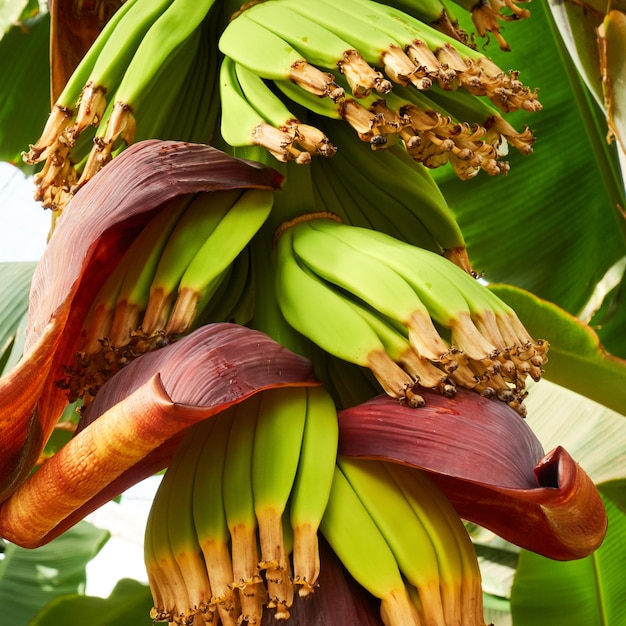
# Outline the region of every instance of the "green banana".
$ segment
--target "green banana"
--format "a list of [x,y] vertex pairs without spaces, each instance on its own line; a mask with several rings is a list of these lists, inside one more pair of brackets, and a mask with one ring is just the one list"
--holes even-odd
[[335,84],[333,75],[322,71],[308,63],[306,59],[283,39],[246,16],[247,11],[243,11],[229,23],[222,33],[218,45],[222,53],[265,79],[293,81],[300,87],[316,96],[328,97],[334,100],[343,97],[344,91]]
[[456,282],[449,281],[441,269],[442,263],[450,263],[446,259],[432,252],[411,246],[375,231],[343,225],[331,220],[312,220],[309,227],[329,234],[334,233],[335,238],[352,247],[379,260],[392,268],[410,284],[426,307],[430,315],[438,323],[452,331],[452,343],[464,351],[470,358],[478,361],[494,358],[498,353],[497,348],[478,332],[472,321],[469,307],[461,291],[463,281],[474,280],[459,268],[452,266],[459,271]]
[[421,470],[394,463],[383,462],[385,467],[428,533],[437,555],[442,603],[446,624],[462,624],[464,615],[469,619],[469,615],[462,603],[462,592],[465,581],[463,571],[463,556],[457,542],[457,537],[453,527],[458,524],[464,533],[464,526],[450,503],[439,490]]
[[213,7],[215,0],[174,0],[171,4],[154,23],[142,39],[125,72],[115,95],[116,103],[104,139],[105,143],[111,142],[120,135],[126,135],[134,124],[132,111],[139,106],[146,95],[151,81],[158,80],[170,56],[187,42]]
[[172,477],[167,478],[167,471],[159,486],[151,507],[146,524],[144,543],[144,556],[149,579],[155,605],[151,612],[151,617],[155,620],[172,622],[189,618],[189,611],[192,606],[182,574],[172,549],[168,518],[171,513],[169,506],[170,498],[176,487]]
[[141,317],[146,310],[151,284],[160,258],[168,239],[181,216],[187,208],[191,200],[187,195],[171,200],[167,208],[154,217],[141,232],[129,248],[122,262],[126,270],[117,298],[114,316],[110,331],[107,336],[113,346],[120,347],[129,342],[130,332],[138,330]]
[[268,606],[275,609],[275,619],[287,619],[293,600],[293,585],[291,579],[291,567],[283,539],[283,518],[296,475],[300,455],[307,412],[307,392],[305,387],[286,388],[262,391],[254,438],[254,445],[252,461],[252,482],[255,510],[259,531],[261,558],[258,568],[264,571],[269,598]]
[[233,576],[232,588],[237,590],[241,612],[239,620],[260,623],[266,594],[257,567],[260,560],[257,545],[257,522],[255,514],[252,481],[252,461],[254,446],[254,435],[261,398],[258,392],[237,405],[230,432],[224,465],[222,486],[225,515],[231,538],[231,545]]
[[[388,92],[393,85],[380,72],[376,70],[349,44],[325,26],[315,21],[308,16],[295,11],[281,2],[266,2],[253,5],[246,10],[246,16],[285,40],[306,58],[310,64],[334,71],[339,70],[348,82],[351,92],[357,97],[367,96],[373,90],[382,93]],[[378,60],[375,54],[369,54]]]
[[419,354],[428,359],[439,361],[449,353],[449,347],[442,339],[432,323],[430,312],[411,285],[388,264],[343,242],[340,237],[331,237],[307,222],[303,222],[293,227],[293,249],[300,262],[321,278],[330,282],[363,301],[376,311],[397,321],[407,327],[411,343]]
[[181,8],[176,5],[186,0],[175,0],[154,24],[141,42],[124,74],[122,81],[99,121],[93,147],[83,168],[79,180],[73,188],[74,192],[87,182],[112,158],[116,150],[134,142],[137,137],[137,120],[144,117],[139,138],[149,138],[167,136],[173,117],[183,113],[177,99],[184,80],[193,67],[202,34],[200,25],[192,29],[174,45],[170,38],[164,37],[163,46],[171,45],[159,66],[155,64],[155,38],[161,32],[176,24],[176,20],[171,20],[173,14]]
[[293,530],[293,582],[298,588],[299,597],[307,597],[316,587],[320,567],[318,545],[318,530],[328,501],[334,470],[338,444],[338,432],[337,411],[332,399],[324,387],[306,387],[306,417],[299,461],[288,508],[290,525]]
[[195,435],[203,442],[203,448],[198,463],[193,488],[193,518],[198,542],[204,556],[212,593],[211,608],[217,611],[221,623],[225,626],[235,626],[240,612],[238,601],[232,588],[233,574],[229,543],[230,539],[223,502],[223,473],[228,440],[236,407],[231,407],[197,426]]
[[[343,39],[363,56],[368,63],[378,66],[382,66],[387,77],[396,83],[403,84],[413,83],[418,89],[428,89],[432,83],[431,79],[420,72],[421,68],[413,62],[405,52],[403,43],[382,29],[377,21],[369,21],[362,13],[355,15],[348,8],[349,3],[334,4],[328,3],[323,0],[315,1],[280,0],[278,1],[325,27]],[[376,11],[376,6],[368,6],[366,12]],[[373,5],[377,3],[367,3]]]
[[316,128],[310,125],[301,123],[285,105],[281,99],[270,89],[266,82],[255,73],[240,65],[235,64],[235,73],[244,96],[271,125],[286,132],[293,136],[293,141],[303,150],[312,155],[320,155],[329,157],[334,155],[335,149],[324,134]]
[[[131,15],[130,19],[126,17],[129,12],[137,12],[136,4],[140,4],[139,0],[129,0],[122,4],[105,25],[70,77],[56,101],[40,138],[35,145],[30,145],[28,152],[23,154],[24,161],[29,164],[34,164],[47,159],[50,155],[64,150],[64,144],[71,143],[64,139],[74,122],[74,117],[81,93],[89,79],[91,73],[108,41],[113,35],[116,40],[120,32],[133,25],[135,18]],[[144,2],[143,11],[147,8],[151,11],[158,7],[150,6],[146,7]]]
[[293,236],[292,229],[287,229],[280,235],[277,244],[276,294],[280,308],[287,322],[299,332],[307,337],[327,352],[345,360],[371,369],[382,386],[390,396],[405,399],[411,405],[423,405],[423,399],[412,391],[414,382],[387,354],[382,343],[374,331],[344,299],[340,293],[316,278],[312,273],[300,266],[294,255],[292,244]]
[[287,131],[272,126],[246,97],[241,88],[236,73],[236,62],[228,56],[223,59],[220,69],[221,135],[224,141],[233,147],[254,146],[261,146],[271,153],[279,161],[284,162],[294,160],[299,163],[308,163],[311,155],[294,147],[295,137]]
[[207,192],[196,194],[173,230],[163,250],[150,287],[150,295],[142,322],[142,327],[145,333],[150,334],[165,327],[170,314],[171,305],[181,278],[195,255],[233,205],[242,194],[242,190],[223,190],[225,191]]
[[416,352],[408,339],[404,334],[376,312],[355,302],[349,302],[376,332],[390,357],[397,363],[422,387],[437,389],[442,394],[449,397],[454,396],[456,392],[456,387],[450,379],[447,371],[442,367],[440,368]]
[[424,526],[387,470],[382,461],[371,459],[366,460],[347,457],[340,455],[337,462],[339,467],[392,550],[401,571],[407,581],[418,589],[424,625],[433,626],[443,626],[447,623],[444,617],[440,588],[440,581],[438,557],[430,536]]
[[99,54],[91,72],[85,84],[75,122],[70,134],[73,142],[84,129],[93,124],[99,124],[112,93],[116,92],[124,75],[151,28],[165,14],[173,3],[173,0],[159,0],[152,3],[136,2],[125,14],[111,33]]
[[167,470],[168,479],[172,484],[165,490],[170,492],[167,501],[167,524],[170,548],[181,574],[189,599],[189,603],[186,617],[190,622],[196,614],[205,622],[213,622],[212,597],[211,588],[202,551],[198,541],[194,519],[194,485],[198,464],[203,452],[204,442],[200,429],[193,427],[185,434]]
[[197,313],[198,304],[215,281],[219,279],[241,251],[245,247],[268,217],[273,204],[274,194],[273,190],[253,189],[245,189],[219,221],[188,264],[178,283],[178,294],[165,329],[166,334],[178,335],[185,332],[191,324]]
[[356,581],[373,595],[381,600],[381,615],[385,626],[421,626],[422,622],[416,609],[412,603],[394,555],[390,547],[340,468],[336,465],[333,477],[329,500],[321,524],[321,531],[337,556]]
[[[487,396],[496,396],[523,414],[524,380],[527,374],[539,379],[548,345],[545,341],[534,341],[523,327],[516,315],[470,275],[440,256],[398,241],[382,233],[339,224],[330,219],[310,221],[309,227],[329,233],[334,232],[337,239],[374,257],[393,268],[414,288],[436,322],[451,332],[451,354],[446,357],[454,362],[453,369],[446,368],[455,383],[480,392]],[[500,335],[506,343],[506,350],[501,352],[497,345]],[[494,314],[498,332],[492,334]]]

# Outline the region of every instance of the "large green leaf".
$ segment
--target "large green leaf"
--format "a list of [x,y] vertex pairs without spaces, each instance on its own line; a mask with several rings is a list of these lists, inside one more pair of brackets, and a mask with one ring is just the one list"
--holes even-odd
[[533,553],[522,551],[516,576],[511,593],[511,605],[514,626],[613,626],[626,623],[626,607],[623,571],[626,560],[626,517],[611,501],[605,500],[609,521],[609,531],[603,545],[592,555],[581,560],[565,562],[552,561]]
[[21,352],[21,348],[16,345],[16,337],[18,329],[22,323],[28,307],[28,298],[31,279],[36,264],[29,262],[22,262],[18,263],[0,263],[0,373],[7,365],[11,359],[15,360],[15,353]]
[[626,359],[626,333],[623,332],[626,325],[626,305],[625,301],[626,289],[626,273],[619,283],[607,294],[602,303],[589,322],[590,326],[596,331],[603,345],[613,354]]
[[525,124],[533,129],[537,138],[532,156],[521,156],[512,148],[509,160],[512,168],[506,177],[491,178],[483,172],[470,181],[458,181],[446,167],[436,173],[446,197],[458,215],[475,270],[484,271],[489,282],[506,282],[523,287],[575,314],[588,299],[598,281],[615,261],[624,255],[624,220],[617,212],[617,204],[624,201],[621,180],[617,173],[614,146],[606,146],[603,116],[582,84],[570,60],[562,55],[551,28],[545,3],[532,3],[531,18],[508,25],[505,36],[512,46],[512,53],[503,53],[490,47],[488,52],[504,70],[520,69],[520,79],[529,86],[538,88],[543,110],[535,113],[518,112],[508,117],[518,129]]
[[149,626],[152,622],[149,616],[153,603],[149,587],[130,579],[122,579],[117,584],[107,599],[88,596],[82,596],[77,594],[59,597],[46,606],[28,626],[35,626],[83,626],[87,623],[91,626]]
[[0,0],[0,39],[7,30],[39,11],[39,4],[37,0]]
[[29,143],[35,143],[40,135],[50,111],[49,40],[49,14],[44,13],[27,20],[22,24],[11,28],[0,41],[0,95],[0,160],[11,162],[30,172],[34,168],[23,166],[21,152],[28,149]]
[[71,530],[45,546],[30,551],[11,544],[7,546],[4,557],[0,562],[0,605],[2,609],[2,623],[13,626],[26,626],[38,611],[54,598],[71,593],[78,593],[84,591],[86,580],[86,564],[97,554],[109,537],[108,532],[96,528],[86,522],[81,522]]
[[554,384],[547,380],[531,386],[525,402],[528,410],[527,421],[547,451],[562,444],[585,470],[596,484],[617,481],[626,479],[626,463],[615,462],[622,457],[626,446],[626,420],[624,416],[570,390]]

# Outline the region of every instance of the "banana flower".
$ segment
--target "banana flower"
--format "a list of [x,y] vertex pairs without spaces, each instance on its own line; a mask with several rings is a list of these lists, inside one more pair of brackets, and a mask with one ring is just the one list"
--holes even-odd
[[[0,380],[0,536],[25,547],[43,545],[131,485],[168,466],[184,434],[192,425],[271,387],[319,385],[311,363],[260,332],[233,323],[216,323],[201,327],[171,344],[139,357],[111,377],[95,394],[70,442],[32,472],[68,400],[57,383],[73,356],[76,335],[98,290],[141,228],[169,207],[168,200],[184,194],[245,187],[273,189],[280,185],[280,176],[270,168],[228,156],[210,147],[172,142],[150,141],[132,145],[80,190],[59,221],[33,278],[24,358]],[[426,408],[413,409],[383,395],[339,412],[339,453],[346,457],[375,458],[424,469],[450,500],[460,516],[481,525],[519,545],[555,559],[578,559],[598,548],[607,529],[603,503],[591,480],[562,447],[546,454],[528,426],[511,408],[462,390],[452,399],[428,392]],[[323,545],[320,584],[333,589],[333,594],[321,594],[320,602],[299,603],[292,611],[292,623],[323,623],[326,612],[347,616],[345,623],[380,623],[366,607],[371,600],[343,573],[333,552]]]

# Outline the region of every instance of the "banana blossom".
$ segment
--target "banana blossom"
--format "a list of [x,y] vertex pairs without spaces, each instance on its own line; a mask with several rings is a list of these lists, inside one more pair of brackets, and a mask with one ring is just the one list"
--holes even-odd
[[[317,384],[311,363],[258,331],[226,322],[206,325],[170,345],[137,358],[109,380],[96,394],[71,441],[32,472],[68,400],[56,383],[73,356],[74,339],[97,292],[142,226],[168,206],[166,201],[182,194],[241,187],[278,188],[282,179],[272,168],[230,157],[210,147],[173,142],[148,141],[129,147],[78,193],[59,222],[33,279],[25,351],[22,360],[0,380],[0,536],[27,548],[43,545],[133,484],[167,466],[187,428],[264,389],[276,386]],[[427,407],[413,410],[383,395],[339,413],[341,455],[380,458],[425,469],[454,505],[460,516],[490,529],[513,543],[555,559],[575,559],[588,555],[600,545],[606,531],[606,517],[600,496],[589,477],[562,447],[545,454],[534,434],[513,410],[463,390],[454,399],[427,392]],[[324,612],[341,610],[361,624],[378,623],[377,610],[366,610],[368,599],[343,573],[331,551],[323,547],[321,585],[329,585],[337,592],[293,609],[293,623],[322,623]]]

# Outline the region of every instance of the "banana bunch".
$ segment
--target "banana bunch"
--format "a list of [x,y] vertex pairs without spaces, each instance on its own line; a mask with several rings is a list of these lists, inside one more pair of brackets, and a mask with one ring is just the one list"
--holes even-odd
[[343,360],[370,369],[386,393],[413,406],[424,405],[418,387],[434,389],[450,397],[460,386],[503,401],[523,415],[526,378],[540,379],[548,346],[546,342],[533,340],[512,310],[466,272],[440,255],[411,245],[374,230],[339,223],[332,215],[309,214],[284,225],[277,233],[276,294],[282,312],[288,323],[327,352]]
[[322,533],[349,572],[360,584],[381,601],[381,616],[385,626],[484,626],[482,602],[481,577],[475,552],[462,522],[447,499],[421,470],[377,460],[352,458],[339,455],[329,500],[321,525]]
[[259,189],[236,189],[200,193],[175,198],[144,227],[109,276],[93,301],[75,345],[74,364],[64,368],[65,379],[58,384],[67,391],[70,402],[83,397],[86,406],[104,382],[131,360],[150,350],[161,347],[197,326],[213,321],[235,320],[246,324],[252,315],[250,263],[247,245],[269,215],[273,205],[274,191]]
[[[335,147],[315,122],[316,116],[347,121],[362,141],[379,150],[400,142],[412,158],[432,169],[450,163],[459,177],[468,180],[482,170],[491,175],[506,173],[509,164],[499,159],[506,153],[509,142],[525,154],[530,153],[533,140],[531,130],[516,131],[509,123],[501,123],[500,111],[540,110],[537,94],[519,81],[517,72],[505,73],[484,55],[394,7],[369,0],[349,0],[338,6],[328,0],[271,0],[244,7],[226,27],[218,42],[224,57],[220,74],[220,95],[223,107],[221,131],[226,142],[234,146],[261,145],[279,160],[308,163],[312,155],[332,156]],[[459,104],[450,112],[436,99],[424,95],[431,92],[463,93]],[[302,134],[297,110],[304,109],[310,119]],[[493,105],[481,102],[485,95]]]
[[35,177],[36,197],[46,208],[61,209],[76,191],[113,157],[131,142],[149,138],[172,139],[209,143],[212,137],[219,112],[217,93],[218,67],[217,52],[212,44],[216,39],[221,18],[221,6],[214,0],[127,0],[111,18],[76,69],[54,105],[41,137],[22,157],[28,164],[45,163]]
[[338,445],[337,415],[333,401],[322,387],[267,389],[191,428],[184,438],[159,487],[148,521],[145,540],[145,558],[155,605],[150,616],[155,620],[178,624],[220,623],[233,626],[245,622],[260,624],[265,607],[272,608],[276,619],[287,619],[295,595],[305,597],[314,591],[319,572],[318,531],[330,493]]

